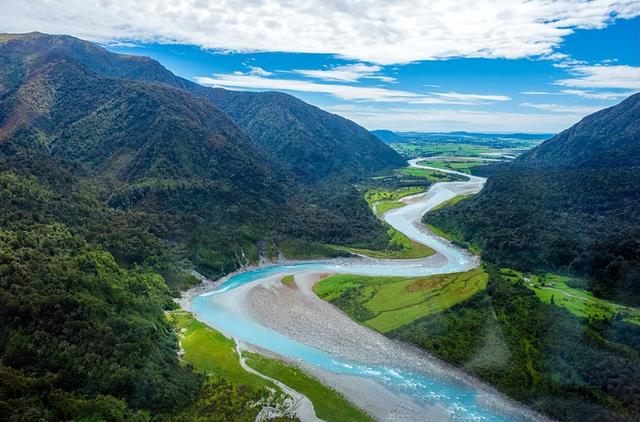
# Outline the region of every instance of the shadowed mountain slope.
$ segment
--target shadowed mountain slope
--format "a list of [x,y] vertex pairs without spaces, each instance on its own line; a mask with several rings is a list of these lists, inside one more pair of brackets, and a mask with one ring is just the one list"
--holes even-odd
[[569,271],[589,277],[593,292],[627,303],[640,303],[640,172],[640,94],[635,94],[617,105],[593,114],[497,171],[489,180],[484,190],[473,199],[428,215],[425,221],[456,233],[462,238],[482,247],[484,257],[493,262],[526,270],[554,270]]

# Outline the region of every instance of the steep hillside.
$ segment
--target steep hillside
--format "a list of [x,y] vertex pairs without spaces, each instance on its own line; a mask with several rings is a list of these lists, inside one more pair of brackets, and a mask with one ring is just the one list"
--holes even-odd
[[627,303],[640,303],[640,187],[637,181],[640,176],[640,94],[636,94],[618,105],[589,116],[574,126],[542,144],[492,175],[483,191],[473,199],[428,215],[424,221],[459,235],[462,239],[481,246],[484,258],[490,261],[526,270],[556,270],[569,271],[589,277],[593,292]]
[[404,160],[395,152],[363,128],[348,120],[337,115],[331,114],[286,94],[274,92],[259,93],[230,91],[218,88],[209,91],[208,97],[242,127],[248,135],[262,146],[274,157],[294,173],[299,180],[306,182],[313,182],[324,179],[329,175],[339,175],[349,177],[355,174],[369,174],[388,168],[404,166]]
[[[323,166],[324,187],[309,189],[292,175],[288,157],[276,157],[252,139],[205,96],[215,91],[176,77],[154,60],[110,53],[90,43],[66,36],[36,34],[4,35],[0,40],[0,139],[43,152],[58,160],[72,161],[75,174],[90,178],[100,197],[114,208],[145,211],[146,223],[137,226],[154,230],[153,236],[165,239],[182,251],[179,255],[189,259],[200,269],[212,275],[233,269],[242,262],[256,259],[263,239],[276,242],[291,236],[310,242],[350,243],[367,242],[384,235],[384,229],[368,211],[366,203],[352,185],[344,183],[344,177],[357,180],[365,170],[335,164],[334,157],[349,156],[345,150],[332,156],[317,156],[318,138],[307,138],[309,147],[299,143],[297,152],[313,157],[314,166]],[[126,261],[140,261],[127,256],[133,253],[110,241],[111,247],[118,249]],[[347,121],[334,116],[326,122],[330,127],[334,120]],[[349,127],[362,129],[351,123],[344,123]],[[359,165],[370,166],[363,160]]]
[[636,94],[628,98],[618,105],[597,112],[586,117],[575,125],[543,143],[536,148],[522,155],[516,164],[526,167],[538,166],[543,167],[577,167],[581,168],[592,167],[621,167],[627,165],[634,166],[640,162],[640,94]]
[[188,270],[195,269],[212,277],[235,270],[240,265],[258,261],[259,253],[275,256],[281,243],[288,241],[301,249],[314,243],[366,242],[386,233],[354,186],[336,178],[312,190],[293,181],[291,174],[211,101],[186,90],[195,85],[177,78],[152,60],[115,55],[91,44],[70,37],[32,34],[0,37],[0,420],[193,420],[193,413],[214,420],[226,420],[244,410],[255,419],[257,401],[267,397],[237,380],[216,376],[204,378],[179,360],[177,338],[163,312],[175,306],[171,296],[197,280]]
[[383,169],[402,166],[406,163],[398,154],[363,128],[348,120],[310,105],[290,95],[272,92],[261,93],[232,91],[204,87],[174,75],[156,61],[149,58],[114,54],[93,44],[69,36],[56,36],[35,33],[7,36],[3,49],[8,53],[67,57],[82,64],[98,75],[158,83],[185,90],[196,96],[206,98],[229,115],[243,130],[256,145],[268,153],[263,159],[289,170],[296,180],[305,183],[311,183],[337,176],[351,178],[355,175],[371,174]]

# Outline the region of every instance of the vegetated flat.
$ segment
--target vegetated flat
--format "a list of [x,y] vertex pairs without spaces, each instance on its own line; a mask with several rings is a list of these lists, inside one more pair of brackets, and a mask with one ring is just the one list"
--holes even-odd
[[381,188],[376,188],[368,190],[364,195],[365,199],[370,206],[375,202],[384,201],[396,201],[404,197],[424,192],[428,189],[423,186],[409,186],[393,190]]
[[[234,342],[217,331],[196,320],[190,313],[183,310],[176,310],[166,315],[180,335],[183,354],[182,361],[192,366],[196,371],[206,375],[199,395],[196,401],[172,416],[171,420],[181,421],[202,420],[225,420],[254,421],[262,406],[254,405],[258,402],[268,405],[282,407],[285,397],[276,385],[263,378],[245,371],[240,365]],[[292,420],[287,417],[280,417],[273,420],[282,422]]]
[[308,397],[312,402],[317,416],[328,422],[352,421],[356,422],[363,421],[372,421],[372,418],[345,399],[341,394],[329,387],[324,385],[314,378],[308,375],[301,370],[277,360],[267,358],[257,354],[244,352],[247,364],[261,373],[278,380]]
[[400,173],[407,175],[424,178],[432,182],[436,182],[457,181],[466,180],[465,176],[459,176],[455,175],[427,169],[413,168],[404,168],[399,170]]
[[431,167],[439,168],[456,171],[468,174],[471,174],[471,170],[475,167],[483,166],[487,164],[487,161],[475,161],[465,160],[463,161],[451,159],[440,159],[436,160],[428,160],[420,161],[418,164]]
[[[234,341],[216,330],[197,320],[188,311],[176,310],[166,315],[181,336],[182,357],[183,361],[190,364],[198,371],[223,378],[231,383],[234,387],[244,391],[255,401],[259,399],[282,400],[280,396],[270,393],[269,388],[280,392],[279,388],[270,381],[244,370],[240,364]],[[255,353],[242,352],[248,365],[263,374],[280,381],[289,387],[307,396],[312,402],[318,417],[327,421],[372,421],[368,415],[353,405],[337,392],[297,368],[279,360],[266,357]],[[253,420],[261,407],[254,406],[247,420]],[[286,284],[294,282],[294,276],[285,276],[282,281]]]
[[399,201],[379,201],[373,205],[373,210],[376,215],[382,215],[391,210],[403,207],[405,204]]
[[291,274],[287,275],[286,275],[280,280],[282,284],[289,286],[291,286],[295,285],[295,276]]
[[472,194],[468,194],[464,195],[458,195],[438,205],[431,209],[431,211],[437,210],[445,207],[454,205],[473,196]]
[[388,143],[390,146],[406,158],[413,158],[439,155],[462,156],[468,157],[485,155],[514,157],[529,149],[533,148],[545,139],[549,138],[553,135],[523,134],[512,134],[508,135],[500,134],[460,133],[402,133]]
[[550,273],[542,275],[534,274],[530,275],[508,268],[500,268],[500,275],[513,282],[519,282],[535,292],[539,299],[545,303],[551,303],[564,308],[574,315],[584,318],[608,319],[615,318],[633,324],[640,325],[640,308],[618,304],[608,300],[596,297],[590,292],[575,285],[585,284],[584,280],[578,278]]
[[475,269],[468,272],[415,278],[397,277],[371,277],[355,275],[335,275],[321,281],[314,286],[314,291],[322,298],[337,306],[355,320],[383,333],[391,331],[425,316],[439,312],[469,298],[486,287],[488,276],[482,269]]
[[388,233],[390,240],[385,249],[373,249],[350,247],[338,245],[331,246],[338,251],[364,255],[374,258],[415,259],[424,258],[434,254],[435,252],[432,248],[410,239],[407,236],[391,227],[390,226]]
[[178,310],[170,313],[168,317],[175,327],[181,337],[180,343],[184,353],[182,359],[198,370],[207,373],[216,374],[243,384],[258,386],[275,387],[272,383],[243,369],[240,364],[238,355],[235,348],[235,342],[216,330],[197,320],[188,311]]

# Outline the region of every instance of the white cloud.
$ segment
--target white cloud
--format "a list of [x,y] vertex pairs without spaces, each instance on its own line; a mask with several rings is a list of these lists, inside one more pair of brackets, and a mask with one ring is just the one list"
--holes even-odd
[[596,65],[594,66],[577,66],[572,68],[570,72],[575,76],[571,78],[562,79],[555,82],[556,85],[572,87],[587,88],[614,88],[636,90],[640,90],[640,67],[624,65],[610,66]]
[[361,79],[377,79],[386,82],[396,82],[395,78],[390,77],[378,74],[383,68],[378,65],[373,65],[362,63],[357,63],[340,66],[336,66],[326,69],[318,70],[296,69],[292,72],[312,78],[320,79],[328,81],[349,82],[356,82]]
[[250,70],[249,70],[248,74],[253,75],[264,76],[268,76],[273,75],[273,73],[265,70],[263,68],[255,66],[248,66]]
[[525,91],[519,92],[519,94],[526,95],[571,95],[586,99],[605,100],[614,100],[626,98],[634,94],[636,91],[600,91],[577,89],[563,89],[551,92],[549,91]]
[[340,105],[327,108],[331,112],[339,114],[353,120],[371,130],[377,129],[429,131],[449,131],[458,130],[496,132],[516,132],[549,133],[558,132],[571,126],[584,117],[584,113],[571,114],[567,113],[534,113],[498,112],[448,108],[444,109],[409,108],[362,107],[351,105]]
[[640,15],[640,2],[636,0],[493,0],[475,1],[363,0],[356,2],[329,0],[174,0],[170,2],[163,0],[0,0],[0,31],[21,32],[36,30],[51,33],[66,33],[94,40],[121,40],[175,42],[233,51],[271,51],[334,54],[371,63],[388,64],[455,57],[518,58],[553,54],[553,49],[576,28],[603,28],[616,18],[630,18]]
[[526,95],[554,95],[558,94],[557,92],[539,91],[521,91],[523,92],[519,92],[519,94]]
[[510,97],[502,95],[494,95],[472,94],[465,94],[453,92],[448,92],[444,93],[431,93],[439,97],[453,100],[468,101],[482,100],[491,101],[507,101],[511,99]]
[[397,102],[413,104],[478,104],[484,101],[505,101],[511,98],[501,95],[465,94],[452,92],[440,93],[428,93],[424,94],[408,91],[383,88],[342,84],[318,83],[304,80],[269,78],[240,73],[232,74],[216,74],[211,77],[199,77],[193,78],[200,84],[217,87],[254,89],[261,90],[279,90],[328,94],[343,100],[350,100],[380,102]]
[[558,104],[532,103],[525,102],[520,104],[520,106],[527,107],[558,113],[566,113],[581,114],[585,115],[590,114],[601,109],[601,107],[587,106],[578,106]]
[[626,98],[634,94],[637,91],[624,91],[620,92],[602,91],[590,91],[575,89],[568,89],[559,91],[564,94],[574,95],[583,98],[587,99],[610,100],[614,100]]

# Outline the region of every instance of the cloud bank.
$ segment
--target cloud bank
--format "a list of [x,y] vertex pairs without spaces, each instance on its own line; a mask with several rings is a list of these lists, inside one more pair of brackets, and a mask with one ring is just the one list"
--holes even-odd
[[267,78],[251,73],[216,74],[211,77],[195,77],[195,81],[203,85],[213,87],[254,89],[259,90],[279,90],[328,94],[342,100],[348,100],[376,102],[418,104],[477,104],[484,102],[509,101],[510,97],[503,95],[492,95],[449,92],[441,92],[419,93],[410,91],[366,86],[359,86],[344,84],[320,83],[303,80],[291,79]]
[[519,58],[552,54],[555,47],[576,28],[601,28],[618,18],[630,18],[640,15],[640,3],[636,0],[489,0],[479,1],[362,0],[349,2],[333,0],[154,0],[0,0],[0,31],[21,32],[35,30],[52,33],[66,33],[98,41],[108,40],[180,43],[233,51],[267,51],[333,54],[356,60],[383,65],[454,57]]

